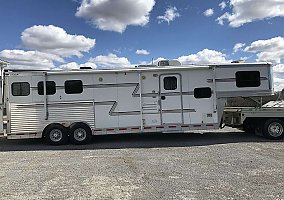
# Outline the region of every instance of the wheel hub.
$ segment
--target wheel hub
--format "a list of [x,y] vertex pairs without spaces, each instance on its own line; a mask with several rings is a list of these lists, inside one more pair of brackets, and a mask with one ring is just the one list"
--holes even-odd
[[50,137],[51,141],[56,142],[58,142],[62,139],[63,135],[62,131],[58,129],[53,129],[50,133]]
[[270,124],[268,128],[268,131],[270,135],[274,137],[278,137],[282,135],[283,133],[283,127],[280,123],[276,122],[274,122]]
[[74,133],[74,139],[78,141],[82,141],[86,139],[87,135],[87,134],[86,130],[82,128],[79,128],[75,130]]

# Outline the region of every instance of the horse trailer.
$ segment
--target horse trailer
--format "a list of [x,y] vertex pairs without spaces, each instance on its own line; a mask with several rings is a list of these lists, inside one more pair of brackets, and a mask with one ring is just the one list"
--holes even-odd
[[[45,138],[50,144],[55,145],[65,144],[69,141],[76,144],[86,144],[90,140],[92,135],[128,133],[169,132],[184,132],[199,129],[216,129],[220,127],[226,98],[239,96],[243,97],[271,95],[273,91],[272,76],[272,67],[270,63],[240,63],[205,65],[181,65],[176,61],[160,61],[158,65],[140,66],[133,68],[105,69],[82,69],[66,71],[62,70],[45,70],[41,71],[4,69],[5,63],[2,63],[1,71],[0,134],[8,139],[37,138]],[[6,113],[5,121],[3,115],[3,109]]]

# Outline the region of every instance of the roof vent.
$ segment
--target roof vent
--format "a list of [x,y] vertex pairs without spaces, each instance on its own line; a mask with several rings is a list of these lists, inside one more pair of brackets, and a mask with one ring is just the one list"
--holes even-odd
[[175,60],[162,60],[158,62],[158,66],[180,66],[181,64],[179,61]]
[[232,61],[231,63],[245,63],[245,60],[234,60],[236,61]]
[[80,69],[93,69],[90,67],[80,67]]
[[158,66],[155,65],[139,65],[135,67],[147,68],[151,68],[152,67],[153,68]]

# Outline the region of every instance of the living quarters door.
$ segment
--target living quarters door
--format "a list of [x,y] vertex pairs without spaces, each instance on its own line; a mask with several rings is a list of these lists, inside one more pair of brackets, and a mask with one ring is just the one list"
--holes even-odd
[[160,109],[160,115],[162,124],[182,124],[183,122],[183,109],[182,92],[181,75],[176,73],[171,73],[173,74],[161,74],[159,79],[159,87]]

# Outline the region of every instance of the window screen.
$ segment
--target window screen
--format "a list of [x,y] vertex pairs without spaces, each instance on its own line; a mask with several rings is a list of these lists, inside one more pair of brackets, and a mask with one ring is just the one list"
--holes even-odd
[[236,77],[236,86],[239,87],[259,87],[261,83],[260,80],[260,72],[258,71],[239,71],[235,73]]
[[164,89],[167,90],[176,90],[177,88],[177,78],[174,76],[168,76],[170,77],[165,77],[164,80]]
[[65,81],[65,93],[68,94],[79,94],[83,92],[83,85],[81,80],[67,80],[69,81]]
[[194,91],[194,97],[198,99],[201,98],[210,98],[212,95],[211,88],[207,87],[204,87],[200,88],[195,88]]
[[[46,81],[46,94],[48,95],[52,95],[56,93],[56,85],[54,81]],[[43,89],[44,85],[42,80],[41,82],[38,82],[38,94],[40,95],[44,95],[44,91]]]
[[12,91],[12,95],[15,96],[28,96],[30,93],[30,84],[27,82],[16,82],[12,83],[11,87]]

